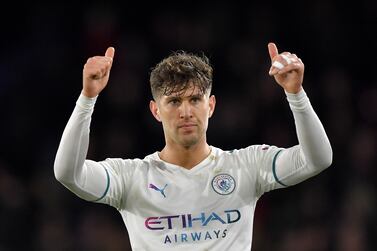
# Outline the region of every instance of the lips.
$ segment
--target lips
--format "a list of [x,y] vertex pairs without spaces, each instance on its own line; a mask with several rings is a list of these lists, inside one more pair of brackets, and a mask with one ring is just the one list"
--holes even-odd
[[196,124],[194,123],[185,123],[180,125],[179,124],[178,128],[190,128],[196,126]]

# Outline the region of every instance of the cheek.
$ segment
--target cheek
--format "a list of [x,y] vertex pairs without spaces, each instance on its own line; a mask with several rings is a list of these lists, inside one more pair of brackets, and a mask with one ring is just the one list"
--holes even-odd
[[206,127],[208,124],[208,123],[210,112],[209,110],[204,110],[206,111],[201,112],[198,118],[199,121],[200,119],[201,124]]
[[176,119],[175,118],[176,114],[172,111],[164,112],[160,114],[161,119],[162,123],[166,126],[173,126],[176,122],[175,123]]

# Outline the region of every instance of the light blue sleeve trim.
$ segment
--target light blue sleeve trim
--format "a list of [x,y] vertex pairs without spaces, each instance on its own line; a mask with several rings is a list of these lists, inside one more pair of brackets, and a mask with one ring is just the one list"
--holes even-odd
[[99,198],[93,201],[93,202],[97,202],[104,198],[106,195],[109,189],[110,183],[110,177],[108,172],[106,168],[104,166],[105,172],[106,170],[107,180],[107,184],[104,194]]
[[276,182],[285,187],[287,187],[287,185],[286,185],[279,180],[276,173],[276,161],[277,157],[280,153],[283,150],[279,150],[275,155],[273,159],[272,168],[274,179],[275,177]]

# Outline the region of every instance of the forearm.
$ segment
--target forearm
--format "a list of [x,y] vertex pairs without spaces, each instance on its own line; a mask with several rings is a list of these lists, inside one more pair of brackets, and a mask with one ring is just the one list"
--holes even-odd
[[276,166],[276,171],[279,177],[285,180],[285,185],[292,185],[302,181],[320,172],[332,164],[332,151],[330,143],[322,124],[312,107],[308,98],[304,90],[301,90],[299,93],[295,94],[286,93],[294,118],[299,145],[288,149],[284,150],[277,159]]
[[332,161],[332,151],[331,146],[323,126],[317,115],[314,111],[304,90],[294,95],[287,93],[287,98],[293,114],[295,122],[297,135],[299,143],[305,157],[306,162],[310,165],[323,169],[328,167]]
[[89,200],[95,200],[104,191],[106,184],[106,171],[94,162],[85,161],[89,143],[89,128],[96,98],[88,98],[82,95],[78,98],[75,108],[69,120],[63,133],[62,138],[57,153],[54,165],[55,176],[62,184],[82,198]]

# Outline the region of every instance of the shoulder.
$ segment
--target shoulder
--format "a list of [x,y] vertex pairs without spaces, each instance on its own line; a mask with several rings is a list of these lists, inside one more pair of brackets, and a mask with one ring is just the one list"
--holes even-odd
[[106,158],[105,160],[98,162],[108,168],[110,168],[116,171],[117,170],[121,171],[128,170],[132,170],[138,168],[148,168],[156,162],[155,155],[156,153],[148,155],[143,159],[137,158],[130,159],[116,158]]
[[216,152],[220,157],[221,155],[226,156],[238,156],[240,155],[254,153],[269,150],[270,148],[274,148],[276,146],[272,146],[264,144],[259,144],[261,145],[251,145],[243,148],[239,148],[227,150],[223,150],[219,148],[213,148],[216,149]]
[[220,158],[224,158],[228,159],[228,158],[236,160],[244,160],[250,162],[256,161],[256,160],[270,156],[271,157],[275,156],[277,152],[279,152],[282,148],[277,147],[275,146],[264,144],[258,144],[254,145],[251,145],[247,147],[243,148],[227,150],[222,150],[218,148],[216,148],[216,152],[218,157]]

